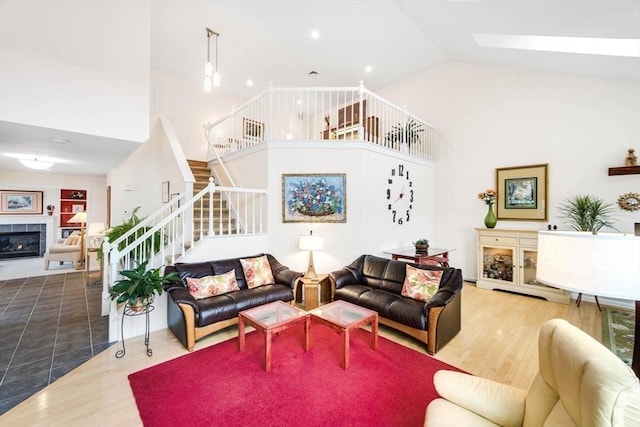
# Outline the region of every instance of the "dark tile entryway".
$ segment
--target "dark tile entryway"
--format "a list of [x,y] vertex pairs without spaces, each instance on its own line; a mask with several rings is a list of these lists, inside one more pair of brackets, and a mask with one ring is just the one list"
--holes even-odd
[[69,273],[0,281],[0,415],[108,347],[108,316],[101,316],[101,285],[85,286],[83,272]]

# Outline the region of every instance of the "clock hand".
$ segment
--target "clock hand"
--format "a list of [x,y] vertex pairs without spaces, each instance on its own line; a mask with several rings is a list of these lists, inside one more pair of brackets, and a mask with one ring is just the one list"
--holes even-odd
[[393,202],[391,203],[394,204],[400,200],[404,197],[404,184],[400,193],[399,192],[399,197]]

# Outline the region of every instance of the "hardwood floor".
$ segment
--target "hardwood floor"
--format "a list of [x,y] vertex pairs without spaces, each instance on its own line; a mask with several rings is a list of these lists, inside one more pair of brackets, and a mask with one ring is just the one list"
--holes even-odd
[[[527,389],[537,370],[537,339],[540,325],[550,318],[565,318],[601,342],[601,315],[594,304],[584,302],[579,309],[573,302],[565,305],[513,294],[479,289],[472,284],[465,284],[462,297],[462,331],[434,357],[476,375]],[[146,356],[142,337],[127,340],[127,353],[123,359],[115,359],[115,352],[121,347],[116,345],[95,357],[0,417],[0,426],[74,425],[133,426],[142,425],[127,377],[131,373],[188,353],[168,329],[152,333],[150,343],[154,355],[150,358]],[[236,337],[237,329],[232,327],[204,339],[196,344],[196,351],[224,340]],[[423,345],[382,326],[380,335],[425,353]]]

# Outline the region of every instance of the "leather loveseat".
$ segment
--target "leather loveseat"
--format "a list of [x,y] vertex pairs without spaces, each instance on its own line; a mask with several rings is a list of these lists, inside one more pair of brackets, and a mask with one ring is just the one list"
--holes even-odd
[[[412,336],[425,343],[429,354],[434,354],[455,336],[461,330],[461,305],[462,273],[460,269],[427,265],[410,264],[400,261],[368,255],[362,255],[349,265],[340,270],[330,273],[333,294],[335,300],[343,300],[379,312],[379,322]],[[420,269],[431,270],[442,270],[442,275],[437,291],[427,302],[403,296],[401,293],[405,279],[407,265]]]
[[[168,293],[168,326],[189,351],[193,350],[196,341],[210,334],[238,323],[238,312],[257,306],[280,300],[286,302],[292,301],[294,297],[293,289],[302,273],[296,272],[281,264],[271,254],[258,254],[244,259],[266,256],[275,282],[249,289],[242,266],[239,258],[193,263],[179,263],[165,268],[165,275],[172,271],[177,271],[183,282],[165,284],[164,290]],[[239,290],[196,300],[187,287],[187,278],[201,278],[230,272],[235,269],[235,276]]]

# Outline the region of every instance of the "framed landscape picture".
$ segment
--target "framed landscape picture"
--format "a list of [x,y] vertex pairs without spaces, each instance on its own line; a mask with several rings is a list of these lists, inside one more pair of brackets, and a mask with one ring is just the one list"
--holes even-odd
[[496,211],[498,219],[507,220],[547,221],[548,164],[534,165],[503,168],[496,169],[496,182],[497,194]]
[[342,223],[346,222],[346,174],[282,174],[282,219],[284,223],[297,222],[329,222]]
[[43,206],[42,201],[43,195],[43,191],[24,191],[0,190],[0,214],[7,215],[30,214],[43,214]]

